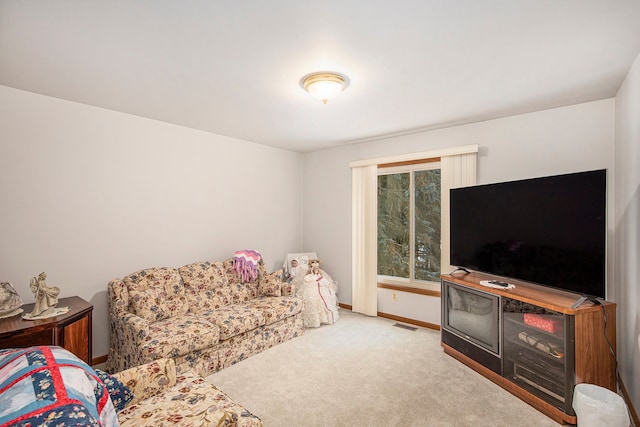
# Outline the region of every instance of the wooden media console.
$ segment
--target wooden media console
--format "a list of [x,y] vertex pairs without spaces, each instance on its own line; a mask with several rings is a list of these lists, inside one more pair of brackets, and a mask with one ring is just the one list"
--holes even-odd
[[[483,375],[559,423],[576,424],[577,420],[572,407],[573,389],[576,384],[589,382],[617,392],[615,352],[616,348],[616,303],[601,300],[584,302],[576,307],[572,307],[581,295],[515,280],[508,280],[515,288],[493,288],[482,285],[480,281],[495,280],[494,276],[478,273],[459,273],[442,275],[443,347],[445,352]],[[468,309],[467,318],[478,313],[478,323],[490,318],[499,323],[490,327],[494,345],[483,345],[484,338],[475,337],[462,326],[457,328],[451,319],[458,319],[451,312],[460,309]],[[498,316],[485,315],[483,310],[498,310]],[[486,303],[493,301],[491,307]]]

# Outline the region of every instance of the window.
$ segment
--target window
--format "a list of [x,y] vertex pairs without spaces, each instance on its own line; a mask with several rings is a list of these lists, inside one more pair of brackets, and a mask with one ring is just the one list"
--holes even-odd
[[[349,165],[352,171],[352,311],[372,316],[377,315],[377,296],[378,284],[382,279],[389,284],[408,284],[410,279],[397,278],[392,282],[385,276],[378,275],[377,237],[378,231],[377,180],[380,170],[393,166],[404,166],[428,163],[430,159],[440,160],[441,190],[440,200],[441,210],[441,271],[449,271],[453,268],[449,263],[449,189],[461,186],[475,185],[476,181],[476,163],[479,145],[470,145],[398,155],[351,161]],[[413,281],[410,286],[434,290],[440,290],[440,282]],[[384,173],[393,173],[390,169]]]
[[439,162],[383,167],[378,169],[378,213],[377,260],[379,281],[391,283],[439,282],[441,267],[441,175]]

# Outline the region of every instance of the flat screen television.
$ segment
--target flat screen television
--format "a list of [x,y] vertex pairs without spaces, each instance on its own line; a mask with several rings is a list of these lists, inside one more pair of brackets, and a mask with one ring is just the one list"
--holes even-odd
[[450,259],[453,266],[503,277],[521,280],[589,296],[605,298],[606,234],[606,170],[591,171],[452,189],[450,193]]

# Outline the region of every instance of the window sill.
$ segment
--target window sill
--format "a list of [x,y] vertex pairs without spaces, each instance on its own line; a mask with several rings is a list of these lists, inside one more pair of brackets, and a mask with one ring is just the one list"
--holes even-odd
[[424,282],[424,283],[409,282],[408,280],[405,282],[397,280],[384,280],[377,283],[377,288],[389,289],[403,292],[412,293],[436,297],[441,297],[441,291],[439,283]]

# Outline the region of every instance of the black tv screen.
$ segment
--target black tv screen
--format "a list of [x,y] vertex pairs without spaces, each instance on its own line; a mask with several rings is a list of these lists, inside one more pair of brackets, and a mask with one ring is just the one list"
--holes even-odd
[[605,298],[606,170],[592,171],[453,189],[450,193],[451,265],[508,278],[512,278],[591,296]]

